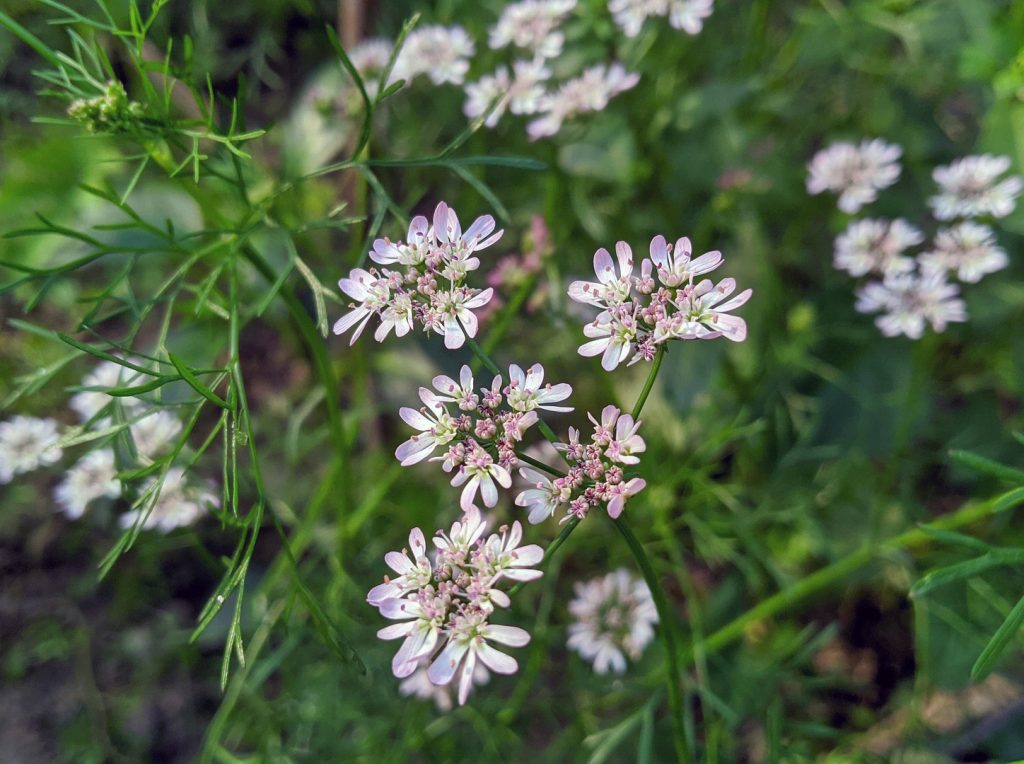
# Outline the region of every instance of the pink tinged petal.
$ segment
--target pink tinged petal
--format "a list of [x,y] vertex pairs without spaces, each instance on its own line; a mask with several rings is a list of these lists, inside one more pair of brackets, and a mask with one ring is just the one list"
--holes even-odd
[[476,651],[471,650],[467,656],[461,671],[459,680],[458,699],[460,705],[464,705],[467,699],[473,683],[473,675],[476,665]]
[[399,678],[403,678],[412,674],[416,668],[416,660],[429,633],[416,629],[408,636],[392,659],[392,673]]
[[503,229],[499,230],[489,237],[475,244],[474,250],[477,251],[487,248],[502,238],[504,231]]
[[462,659],[469,646],[464,642],[450,641],[433,662],[428,669],[428,678],[433,684],[441,686],[446,685],[451,682]]
[[416,624],[411,622],[392,624],[377,631],[377,637],[383,640],[392,640],[408,636]]
[[621,514],[624,508],[624,497],[621,495],[616,495],[607,503],[607,511],[609,516],[613,519],[617,519]]
[[462,237],[462,231],[456,211],[452,208],[449,207],[448,212],[448,220],[449,240],[453,243],[458,242]]
[[752,295],[752,289],[747,289],[725,303],[720,305],[715,308],[716,312],[727,312],[735,309],[743,305],[749,300]]
[[674,258],[678,259],[682,258],[689,259],[692,251],[692,246],[689,238],[684,236],[677,239],[673,249]]
[[578,348],[578,354],[585,357],[591,357],[602,354],[611,341],[611,337],[602,339],[594,340],[583,345]]
[[702,303],[702,307],[706,308],[710,308],[716,305],[734,292],[736,287],[735,279],[730,277],[722,280]]
[[514,658],[493,648],[485,642],[477,650],[480,659],[489,669],[498,674],[508,675],[513,674],[518,670],[518,663]]
[[409,543],[415,558],[418,559],[424,556],[426,551],[426,541],[425,536],[421,529],[417,528],[413,528],[410,532],[409,537]]
[[448,242],[448,205],[444,202],[440,202],[435,209],[433,217],[433,222],[434,234],[438,241],[443,244]]
[[410,440],[405,442],[398,447],[395,452],[395,456],[400,462],[401,466],[409,466],[420,462],[427,458],[435,450],[437,443],[432,437],[422,437],[416,440]]
[[[372,605],[377,606],[386,599],[393,599],[401,594],[401,587],[392,582],[388,582],[377,585],[370,590],[367,595],[367,602]],[[399,626],[404,626],[404,624],[396,624]]]
[[621,276],[627,276],[631,274],[633,270],[633,258],[632,251],[627,242],[623,241],[616,242],[616,251],[619,267],[619,272]]
[[477,218],[465,232],[463,238],[466,240],[471,240],[482,237],[488,236],[495,228],[495,219],[490,215],[485,215]]
[[632,496],[637,494],[643,490],[646,486],[646,481],[641,478],[633,478],[626,484],[627,490],[627,495]]
[[385,562],[391,569],[400,575],[403,575],[416,569],[415,567],[406,555],[395,551],[390,551],[385,554]]
[[434,423],[419,411],[408,407],[401,407],[399,412],[401,417],[407,424],[415,429],[425,432],[433,429]]
[[667,268],[667,242],[664,236],[658,235],[651,240],[650,247],[650,254],[651,258],[656,265],[663,268]]
[[333,332],[337,335],[343,334],[360,320],[369,315],[370,311],[366,307],[358,306],[345,315],[338,319],[333,326]]
[[393,244],[383,239],[376,239],[373,244],[373,248],[369,255],[375,262],[382,264],[388,264],[396,262],[399,256],[399,251]]
[[[462,492],[460,498],[460,507],[464,512],[468,512],[473,507],[476,495],[480,485],[480,480],[474,477],[467,483]],[[485,496],[485,506],[494,506],[494,504],[487,505]],[[489,481],[486,481],[493,487],[493,484]]]
[[528,566],[537,564],[541,562],[544,556],[544,550],[538,545],[532,544],[520,548],[516,550],[516,555],[517,565],[522,566]]
[[573,281],[568,288],[568,294],[570,298],[577,302],[599,306],[603,304],[598,296],[598,292],[600,285],[593,282],[583,281]]
[[547,484],[551,482],[544,474],[529,466],[520,467],[519,473],[523,478],[533,483],[542,483]]
[[543,382],[544,374],[543,368],[538,362],[529,368],[525,380],[525,384],[528,389],[538,389]]
[[408,241],[415,242],[422,238],[427,231],[429,226],[427,219],[423,216],[415,216],[411,222],[408,231]]
[[463,331],[455,317],[449,317],[445,319],[444,330],[444,343],[446,348],[451,349],[458,349],[465,343],[465,336]]
[[355,300],[362,301],[369,295],[369,290],[366,283],[373,283],[376,279],[365,270],[355,269],[350,274],[350,278],[342,278],[338,283],[341,290],[350,297]]
[[460,370],[460,384],[463,390],[468,391],[472,391],[474,380],[471,368],[467,365],[463,365]]
[[525,385],[526,376],[521,367],[515,364],[510,364],[509,369],[509,376],[510,384],[514,383],[521,388]]
[[476,309],[484,306],[493,298],[494,289],[490,287],[479,292],[464,303],[465,308]]
[[501,576],[510,580],[521,582],[527,582],[539,579],[543,576],[543,572],[537,570],[511,568],[501,572]]
[[478,329],[478,320],[475,314],[467,310],[460,310],[458,316],[459,320],[460,320],[467,335],[472,338],[476,336]]
[[459,389],[459,385],[450,377],[446,375],[438,375],[433,378],[432,384],[435,389],[447,396],[453,396]]
[[595,273],[600,283],[605,284],[615,281],[614,266],[610,253],[605,249],[600,247],[595,253],[593,262]]
[[354,344],[362,333],[373,314],[372,312],[368,312],[366,316],[358,326],[357,326],[350,339],[350,346]]
[[390,319],[385,319],[378,327],[374,334],[374,339],[378,342],[383,342],[391,331],[395,326],[395,322]]
[[712,251],[706,253],[691,261],[689,265],[688,270],[695,275],[700,275],[711,271],[720,266],[723,261],[722,254],[718,251]]
[[418,618],[422,612],[422,609],[418,603],[410,600],[402,599],[388,599],[381,602],[379,608],[381,615],[386,618],[394,620],[403,619]]
[[727,339],[736,342],[740,342],[745,340],[747,335],[747,326],[746,322],[743,318],[729,314],[716,314],[716,320],[714,325],[718,332]]
[[498,490],[493,480],[489,477],[480,477],[481,493],[485,507],[494,507],[498,499]]
[[522,538],[522,526],[518,521],[514,521],[508,536],[506,547],[510,549],[514,549],[518,546],[519,542]]
[[534,525],[541,523],[553,514],[555,507],[539,503],[532,505],[528,515],[528,521]]
[[511,484],[511,476],[507,469],[495,463],[492,467],[492,475],[502,487],[509,488]]
[[488,624],[482,631],[483,636],[488,640],[511,647],[522,647],[529,643],[530,639],[529,633],[522,628],[511,626]]

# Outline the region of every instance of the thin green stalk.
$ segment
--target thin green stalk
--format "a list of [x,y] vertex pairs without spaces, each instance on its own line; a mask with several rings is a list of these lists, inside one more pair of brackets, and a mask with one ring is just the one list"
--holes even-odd
[[666,352],[666,344],[659,345],[652,363],[651,369],[646,380],[643,388],[631,412],[632,417],[635,421],[639,417],[654,385]]
[[662,641],[665,649],[668,666],[666,681],[673,732],[673,741],[678,762],[688,762],[692,761],[685,722],[685,707],[682,694],[682,678],[675,632],[675,615],[669,608],[663,589],[644,549],[622,516],[611,521],[624,538],[639,566],[653,598],[659,617]]
[[[548,547],[545,551],[543,559],[536,567],[541,569],[551,559],[560,547],[582,520],[578,517],[574,517],[568,521],[556,539]],[[509,595],[514,596],[523,586],[525,582],[520,582],[509,590]]]
[[518,459],[528,464],[557,477],[564,477],[566,473],[563,472],[546,464],[523,453],[517,451],[516,455]]
[[[704,640],[703,647],[706,655],[717,652],[740,638],[752,624],[771,617],[832,586],[868,564],[881,554],[893,551],[906,551],[933,541],[932,536],[920,528],[914,528],[880,542],[862,548],[811,574],[765,600],[714,632]],[[943,530],[951,530],[973,523],[1024,501],[1024,497],[1011,504],[1001,497],[979,503],[972,503],[949,515],[937,519],[928,527]],[[694,658],[691,648],[682,658],[686,666],[692,665]]]

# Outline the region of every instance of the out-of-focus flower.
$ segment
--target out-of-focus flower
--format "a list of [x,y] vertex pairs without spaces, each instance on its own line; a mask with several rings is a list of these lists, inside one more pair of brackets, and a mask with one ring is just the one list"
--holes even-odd
[[975,283],[979,282],[983,276],[1000,270],[1009,266],[1009,259],[1004,249],[998,245],[994,232],[989,226],[970,221],[965,221],[951,228],[940,230],[936,235],[932,249],[919,256],[920,262],[925,265],[938,267],[956,273],[958,279],[964,282]]
[[619,569],[589,581],[575,584],[575,598],[569,603],[569,611],[575,620],[569,627],[568,645],[591,663],[598,674],[606,674],[609,670],[619,673],[625,672],[627,655],[631,660],[638,660],[646,647],[654,639],[654,626],[659,620],[649,588],[644,581],[635,577],[624,569]]
[[0,484],[7,484],[16,476],[59,461],[63,452],[57,445],[59,438],[58,424],[56,420],[17,415],[4,422],[0,422]]
[[[404,696],[412,696],[424,700],[433,700],[438,711],[445,714],[453,708],[452,693],[450,685],[439,686],[430,681],[428,674],[429,661],[423,661],[414,673],[400,682],[399,689],[400,694]],[[490,674],[481,662],[477,662],[472,679],[474,685],[480,686],[486,684],[490,678]]]
[[476,50],[472,39],[461,26],[444,27],[437,24],[414,29],[408,36],[395,63],[392,77],[395,81],[402,79],[409,81],[420,75],[425,75],[436,85],[449,83],[461,86],[469,69],[469,60]]
[[696,35],[702,31],[704,20],[713,13],[713,0],[609,0],[608,7],[616,23],[627,37],[635,37],[640,31],[647,18],[667,16],[672,27],[686,32],[691,35]]
[[875,322],[885,336],[891,337],[904,335],[912,339],[920,339],[929,324],[935,332],[943,332],[950,322],[963,322],[967,318],[965,304],[959,296],[959,286],[947,281],[945,269],[923,264],[916,272],[892,274],[879,281],[869,282],[858,291],[856,309],[861,312],[868,313],[882,312]]
[[139,454],[147,460],[154,459],[171,446],[175,438],[182,431],[182,423],[177,417],[166,411],[160,410],[147,415],[131,424],[129,429],[134,443]]
[[137,508],[126,513],[120,517],[121,527],[130,527],[141,521],[143,529],[153,529],[165,533],[194,522],[203,514],[207,506],[219,506],[219,501],[212,493],[188,482],[184,470],[176,466],[167,470],[163,478],[157,477],[145,484],[141,492]]
[[839,194],[838,206],[843,212],[854,213],[877,198],[878,191],[892,185],[898,180],[901,170],[899,160],[903,152],[900,147],[878,139],[862,141],[859,145],[847,142],[838,142],[815,154],[808,167],[807,191],[813,195],[827,191]]
[[85,455],[66,472],[64,478],[54,491],[54,498],[65,514],[72,519],[81,518],[90,502],[102,497],[115,498],[120,495],[121,489],[117,476],[114,452],[110,449],[96,449]]
[[853,222],[835,239],[834,264],[836,268],[858,278],[872,272],[881,275],[907,272],[914,269],[914,259],[902,255],[906,250],[921,243],[924,239],[922,232],[902,219],[890,221],[879,219],[866,219]]
[[529,51],[539,58],[554,58],[562,52],[564,41],[564,35],[559,27],[563,20],[576,6],[576,0],[523,0],[505,6],[499,18],[490,31],[490,48],[497,49],[512,45]]
[[583,113],[602,111],[613,97],[635,86],[639,81],[639,75],[628,73],[620,62],[609,65],[600,64],[586,69],[582,75],[563,83],[556,92],[545,95],[540,101],[537,111],[541,116],[527,125],[527,132],[532,140],[557,134],[566,120]]
[[[91,389],[83,390],[71,396],[69,404],[83,422],[87,422],[98,414],[113,398],[107,394],[107,390],[139,384],[140,374],[117,363],[109,361],[101,361],[81,380],[81,387]],[[130,411],[141,405],[137,398],[123,396],[119,401]]]
[[511,77],[506,67],[499,67],[492,75],[486,75],[476,82],[466,84],[467,99],[464,108],[465,115],[472,119],[482,116],[495,104],[484,123],[487,127],[495,127],[506,110],[516,115],[527,115],[536,113],[540,108],[545,91],[545,85],[551,74],[542,59],[515,61]]
[[[524,629],[490,623],[496,607],[507,607],[511,604],[507,593],[497,587],[503,581],[528,581],[539,577],[540,572],[529,567],[540,561],[544,554],[537,545],[519,546],[523,531],[518,522],[482,540],[485,525],[477,509],[472,506],[464,517],[454,523],[448,533],[439,532],[434,538],[435,558],[433,565],[414,565],[405,555],[403,562],[390,552],[389,566],[407,569],[422,583],[416,590],[407,587],[409,580],[402,584],[403,596],[380,599],[381,586],[374,587],[368,600],[384,617],[398,622],[379,631],[378,638],[404,640],[392,660],[392,672],[399,678],[411,677],[428,662],[427,677],[432,685],[447,686],[458,677],[458,698],[460,705],[465,703],[474,682],[480,683],[480,664],[498,674],[512,674],[519,668],[514,658],[494,648],[490,643],[511,646],[523,646],[529,642],[529,634]],[[420,679],[403,684],[403,690],[424,697],[432,696]],[[409,540],[415,539],[418,550],[422,534],[415,528]],[[393,582],[385,579],[384,588]]]
[[971,218],[988,215],[999,218],[1009,215],[1016,208],[1016,200],[1024,188],[1024,181],[1018,176],[1010,176],[1000,181],[999,177],[1011,167],[1010,157],[985,154],[961,158],[947,166],[937,167],[933,172],[933,178],[939,187],[939,194],[929,199],[936,218],[943,221],[958,218]]
[[669,0],[669,22],[671,26],[692,35],[698,35],[703,29],[704,20],[712,15],[714,8],[714,0]]

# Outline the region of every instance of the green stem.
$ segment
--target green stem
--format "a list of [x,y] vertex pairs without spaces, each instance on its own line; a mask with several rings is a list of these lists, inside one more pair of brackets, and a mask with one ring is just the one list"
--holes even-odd
[[649,374],[642,390],[631,412],[633,419],[636,420],[640,415],[654,385],[666,352],[666,343],[658,346]]
[[[933,541],[932,537],[920,528],[915,528],[855,551],[820,570],[807,576],[750,609],[708,636],[702,645],[706,654],[715,653],[739,639],[752,624],[771,617],[832,586],[871,562],[882,553],[894,551],[906,551]],[[968,504],[952,514],[937,519],[929,527],[942,530],[950,530],[964,526],[1009,508],[1010,503],[997,498],[985,502]],[[683,658],[685,665],[691,665],[694,659],[692,649],[688,649]]]
[[662,639],[668,664],[666,680],[673,731],[673,740],[678,762],[690,762],[692,758],[687,739],[685,720],[685,708],[682,693],[682,677],[675,631],[675,615],[669,608],[663,589],[644,549],[622,516],[611,521],[624,538],[639,566],[653,598],[660,622]]
[[[541,568],[552,558],[559,548],[582,520],[578,517],[574,517],[568,521],[556,539],[552,542],[545,551],[544,557],[537,567]],[[517,584],[509,590],[509,595],[513,596],[522,588],[524,581]]]
[[557,477],[563,477],[567,474],[527,455],[520,452],[515,452],[518,459],[528,464]]

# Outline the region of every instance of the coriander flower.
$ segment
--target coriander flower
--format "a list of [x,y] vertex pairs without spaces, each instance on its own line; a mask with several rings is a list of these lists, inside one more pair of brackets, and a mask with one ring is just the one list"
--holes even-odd
[[516,363],[509,366],[509,383],[505,393],[508,404],[514,411],[525,412],[540,409],[555,412],[572,412],[572,407],[550,405],[566,400],[572,393],[572,388],[567,382],[555,385],[547,384],[543,388],[544,370],[540,363],[532,365],[525,373]]
[[421,433],[413,436],[396,450],[395,455],[403,467],[420,462],[430,456],[437,447],[445,445],[453,440],[457,434],[455,423],[438,397],[426,388],[420,388],[419,395],[425,406],[418,411],[405,406],[400,409],[400,416],[406,423]]
[[985,154],[962,158],[947,166],[937,167],[933,172],[933,177],[941,192],[928,200],[936,219],[944,221],[956,218],[972,218],[987,215],[999,218],[1009,215],[1016,208],[1016,200],[1024,188],[1024,183],[1020,176],[1014,175],[999,181],[999,177],[1011,167],[1010,157]]
[[597,674],[605,674],[610,670],[620,674],[626,670],[626,656],[635,661],[639,659],[647,645],[654,639],[654,625],[660,621],[647,583],[621,568],[600,577],[575,584],[575,596],[567,608],[575,620],[569,627],[568,646],[592,664]]
[[340,289],[355,301],[349,305],[350,310],[334,324],[334,334],[342,334],[354,328],[350,344],[356,341],[372,317],[376,316],[381,322],[374,335],[376,341],[382,341],[393,331],[397,337],[406,336],[417,324],[425,331],[443,335],[446,348],[457,349],[478,332],[478,320],[473,311],[483,307],[493,298],[493,289],[474,289],[464,283],[468,274],[479,267],[480,261],[476,255],[499,240],[504,231],[495,231],[495,221],[491,215],[480,216],[464,231],[454,210],[442,201],[436,207],[431,222],[424,216],[417,216],[411,221],[406,242],[383,238],[375,240],[369,257],[380,265],[398,265],[401,270],[355,268],[339,282]]
[[923,264],[917,272],[893,274],[880,281],[871,281],[858,291],[856,308],[859,312],[870,313],[881,312],[875,323],[886,337],[904,335],[911,339],[920,339],[929,324],[935,332],[943,332],[949,323],[966,321],[966,306],[959,296],[959,287],[947,281],[945,269]]
[[568,503],[572,496],[572,485],[563,477],[558,477],[553,480],[546,475],[529,466],[520,468],[519,473],[521,477],[530,482],[534,486],[519,493],[514,501],[517,506],[525,507],[528,511],[528,523],[537,524],[552,516],[560,505]]
[[713,12],[714,0],[669,0],[669,22],[672,27],[686,32],[691,35],[697,35],[702,31],[704,22]]
[[182,431],[182,423],[177,417],[166,411],[160,410],[149,414],[132,423],[129,428],[133,441],[140,456],[147,460],[152,460],[170,447],[176,436]]
[[[75,394],[69,399],[69,405],[78,415],[82,422],[87,422],[100,413],[107,404],[114,400],[106,391],[110,389],[138,384],[141,374],[112,361],[103,361],[95,366],[81,381],[81,387],[89,388]],[[130,397],[120,398],[125,407],[130,409],[141,404],[137,399]]]
[[469,68],[469,60],[475,52],[475,43],[461,26],[444,27],[439,24],[415,28],[407,37],[394,66],[394,81],[401,79],[409,81],[420,75],[427,75],[433,84],[440,85],[447,83],[462,85]]
[[495,127],[506,110],[516,115],[528,115],[538,112],[545,93],[545,84],[552,74],[540,57],[531,61],[524,60],[513,62],[511,77],[506,67],[499,67],[492,75],[486,75],[476,82],[467,84],[464,112],[471,119],[479,117],[491,110],[484,124],[491,128]]
[[[499,588],[501,582],[535,580],[541,573],[529,567],[542,559],[543,551],[535,545],[519,546],[523,530],[517,522],[482,540],[485,524],[474,506],[452,525],[449,532],[438,531],[433,540],[435,555],[433,567],[426,561],[415,565],[407,556],[389,552],[389,566],[407,571],[403,576],[415,576],[419,587],[413,589],[411,578],[403,578],[401,586],[390,591],[403,591],[402,596],[377,598],[389,584],[398,583],[385,579],[385,584],[374,588],[367,600],[386,618],[399,622],[379,630],[378,637],[387,640],[404,640],[392,660],[392,672],[399,678],[411,677],[428,662],[427,678],[433,686],[448,686],[458,676],[458,700],[463,705],[474,682],[482,683],[480,664],[498,674],[513,674],[518,668],[516,660],[492,647],[489,642],[510,646],[527,645],[530,635],[517,627],[491,624],[497,606],[505,608],[511,604],[508,594]],[[422,533],[416,528],[409,536],[416,556],[425,558]],[[403,683],[403,694],[411,691],[421,696],[431,696],[421,681]]]
[[64,478],[54,491],[54,498],[65,514],[72,519],[82,517],[89,503],[101,497],[114,498],[120,495],[121,488],[117,475],[114,453],[112,449],[97,449],[88,453],[66,472]]
[[367,601],[374,606],[378,605],[386,599],[400,597],[410,591],[422,588],[430,582],[432,574],[432,565],[426,554],[426,541],[422,530],[415,528],[409,534],[409,546],[413,555],[411,560],[406,549],[399,552],[388,552],[385,556],[385,562],[398,576],[392,579],[385,577],[385,582],[371,589],[367,596]]
[[557,134],[565,121],[580,114],[603,111],[613,97],[635,86],[639,81],[639,75],[627,72],[620,62],[609,65],[600,64],[587,69],[578,77],[563,83],[556,92],[550,93],[540,100],[537,111],[541,116],[528,124],[527,131],[532,140]]
[[64,452],[56,445],[60,438],[57,420],[49,418],[44,419],[20,415],[16,415],[9,420],[0,423],[0,484],[9,483],[16,475],[29,472],[43,466],[51,465],[60,460]]
[[451,481],[451,486],[465,485],[461,494],[460,505],[464,512],[473,506],[478,490],[486,507],[495,507],[498,499],[498,485],[504,488],[509,488],[511,484],[511,475],[505,467],[495,462],[493,457],[474,441],[470,441],[462,461]]
[[856,277],[860,277],[872,272],[881,275],[906,272],[914,269],[914,259],[902,255],[906,250],[921,243],[925,238],[922,232],[902,219],[890,221],[881,219],[865,219],[852,222],[835,240],[834,264],[836,268]]
[[506,675],[515,673],[518,669],[518,663],[514,658],[492,647],[490,642],[513,647],[525,646],[530,640],[529,633],[519,627],[494,625],[487,622],[486,615],[477,610],[456,614],[452,619],[450,636],[447,644],[428,669],[428,676],[431,682],[441,685],[448,684],[458,675],[458,697],[460,705],[465,704],[471,687],[478,660],[494,673]]
[[214,495],[187,482],[184,470],[177,467],[168,469],[163,478],[154,478],[144,485],[136,508],[120,516],[121,527],[130,527],[141,521],[143,529],[154,529],[165,533],[194,522],[203,514],[207,506],[216,506],[220,503]]
[[565,36],[558,28],[562,21],[576,6],[576,0],[522,0],[505,6],[499,18],[490,31],[489,44],[492,49],[497,49],[512,45],[529,51],[541,59],[557,57],[562,51]]
[[970,221],[965,221],[951,228],[941,229],[936,235],[932,249],[920,255],[919,260],[923,265],[934,266],[950,271],[955,271],[959,280],[970,283],[978,283],[983,276],[1006,268],[1009,264],[1009,259],[1004,249],[997,244],[994,231],[988,226]]
[[582,329],[589,341],[579,347],[578,353],[586,357],[601,355],[603,368],[609,372],[628,360],[628,365],[653,359],[659,345],[670,340],[726,338],[737,342],[746,338],[746,321],[730,312],[743,305],[753,293],[748,289],[725,301],[736,289],[735,279],[727,278],[715,285],[709,280],[693,283],[695,277],[716,270],[722,263],[722,253],[713,250],[691,259],[692,247],[688,238],[680,237],[673,246],[660,234],[650,242],[650,257],[641,262],[639,275],[635,274],[632,248],[625,242],[616,243],[617,268],[606,249],[599,249],[593,258],[597,282],[579,280],[569,284],[568,295],[574,301],[600,308],[601,312]]
[[877,139],[863,141],[858,145],[846,142],[838,142],[819,152],[814,156],[808,166],[807,191],[815,195],[827,191],[839,194],[838,208],[844,212],[853,214],[877,198],[878,191],[893,185],[898,179],[901,171],[899,160],[903,152],[899,146]]

